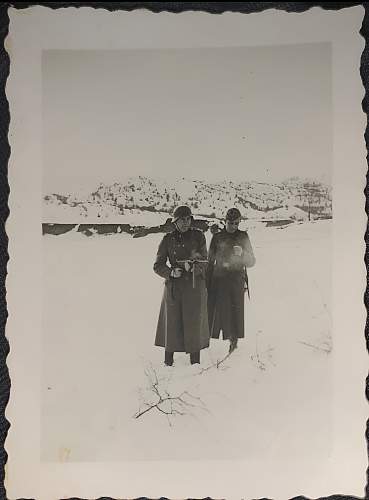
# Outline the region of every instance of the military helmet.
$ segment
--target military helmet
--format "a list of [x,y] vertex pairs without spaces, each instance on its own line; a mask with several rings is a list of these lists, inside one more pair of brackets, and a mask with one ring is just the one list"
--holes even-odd
[[229,221],[233,221],[241,218],[241,214],[239,210],[236,208],[231,208],[227,211],[226,216],[226,218],[225,219]]
[[192,217],[192,213],[190,208],[187,206],[180,206],[176,208],[173,213],[173,222],[175,222],[179,219],[185,217]]

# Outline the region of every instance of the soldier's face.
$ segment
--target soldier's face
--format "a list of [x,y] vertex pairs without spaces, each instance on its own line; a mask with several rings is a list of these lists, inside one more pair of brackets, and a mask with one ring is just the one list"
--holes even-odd
[[185,216],[187,217],[182,217],[177,220],[176,224],[179,231],[183,233],[184,232],[185,232],[190,228],[192,221],[192,217],[190,216]]
[[226,220],[226,226],[225,224],[226,230],[226,231],[230,233],[234,233],[237,230],[240,223],[240,219],[239,218],[231,221],[230,220]]

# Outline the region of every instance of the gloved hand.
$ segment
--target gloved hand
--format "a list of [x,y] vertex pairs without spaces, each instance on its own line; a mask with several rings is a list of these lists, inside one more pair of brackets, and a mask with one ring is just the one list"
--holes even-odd
[[185,262],[184,265],[186,272],[191,272],[192,270],[193,264],[192,264],[189,262]]
[[183,270],[180,268],[173,268],[171,271],[170,277],[171,276],[173,278],[180,278],[182,275]]

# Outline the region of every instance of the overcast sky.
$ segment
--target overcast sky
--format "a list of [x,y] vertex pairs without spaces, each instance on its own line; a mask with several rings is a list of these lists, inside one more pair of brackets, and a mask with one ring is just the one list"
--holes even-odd
[[252,180],[276,182],[293,175],[314,177],[330,182],[332,150],[331,52],[329,43],[271,47],[151,50],[87,51],[45,51],[43,57],[44,165],[44,193],[63,192],[94,188],[101,182],[107,183],[123,180],[131,174],[165,178],[183,177],[213,181],[226,179],[238,181]]

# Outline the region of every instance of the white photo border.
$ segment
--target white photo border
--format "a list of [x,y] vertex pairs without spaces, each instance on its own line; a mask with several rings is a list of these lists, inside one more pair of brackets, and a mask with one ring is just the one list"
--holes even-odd
[[[270,10],[256,14],[225,13],[216,17],[218,31],[210,30],[209,14],[202,12],[164,13],[154,14],[144,10],[110,12],[88,8],[51,10],[37,6],[21,11],[11,8],[9,34],[6,47],[11,61],[7,90],[11,113],[9,136],[11,154],[9,163],[10,215],[7,224],[9,262],[6,286],[9,316],[6,331],[11,350],[7,360],[12,386],[6,416],[11,425],[5,445],[8,455],[6,486],[9,497],[60,498],[95,498],[108,495],[114,498],[160,497],[175,498],[256,498],[260,497],[289,498],[300,495],[315,497],[337,494],[363,496],[366,479],[367,456],[365,439],[366,403],[363,383],[367,374],[364,330],[366,315],[363,299],[366,287],[365,248],[364,236],[367,222],[364,191],[366,184],[366,151],[364,137],[366,118],[361,107],[364,91],[359,74],[360,60],[365,41],[359,34],[364,13],[360,6],[338,11],[324,11],[318,7],[302,14]],[[39,287],[42,266],[40,240],[42,168],[41,102],[41,53],[43,49],[104,49],[184,47],[249,46],[314,42],[332,42],[333,56],[334,160],[333,183],[333,283],[335,362],[334,435],[339,437],[330,461],[323,466],[307,459],[301,462],[275,463],[253,461],[151,462],[44,464],[39,461],[40,436],[39,401],[40,338],[42,302]]]

